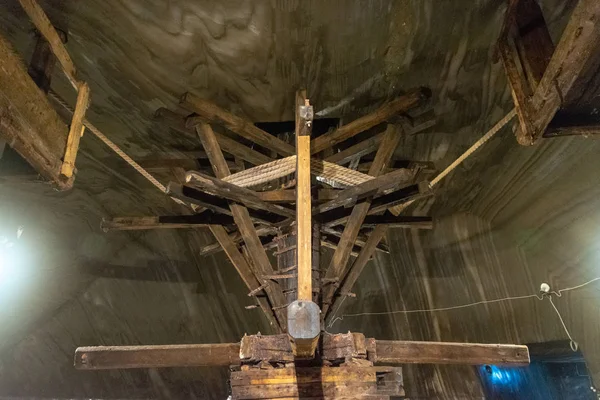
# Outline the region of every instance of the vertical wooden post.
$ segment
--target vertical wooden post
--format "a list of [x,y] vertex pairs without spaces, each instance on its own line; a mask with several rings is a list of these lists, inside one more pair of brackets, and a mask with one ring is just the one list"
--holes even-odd
[[295,356],[301,358],[310,358],[314,356],[320,333],[320,311],[318,305],[312,301],[312,249],[311,186],[310,163],[310,135],[312,124],[313,112],[306,95],[305,91],[298,91],[296,95],[296,123],[295,127],[297,158],[296,178],[297,266],[298,277],[297,282],[297,300],[288,306],[288,331],[292,341],[292,346]]
[[311,261],[312,251],[311,243],[312,233],[311,204],[310,147],[310,143],[311,121],[304,118],[300,113],[300,109],[306,109],[309,107],[308,100],[303,92],[298,92],[296,96],[296,141],[297,157],[296,178],[297,242],[298,291],[298,300],[312,301],[312,265]]

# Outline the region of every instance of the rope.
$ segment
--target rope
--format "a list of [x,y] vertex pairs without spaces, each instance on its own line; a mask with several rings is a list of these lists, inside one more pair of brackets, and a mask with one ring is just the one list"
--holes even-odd
[[[125,153],[114,143],[109,139],[86,119],[83,122],[88,129],[90,131],[126,162],[145,178],[162,192],[166,193],[167,191],[166,187],[157,180],[141,166]],[[55,101],[72,114],[74,111],[58,94],[51,89],[49,92],[49,96],[53,98]]]
[[[489,140],[496,134],[509,122],[516,116],[516,109],[514,108],[500,120],[483,136],[476,142],[464,153],[432,180],[429,185],[431,189],[436,185],[466,159],[476,151],[480,147]],[[392,208],[391,211],[397,215],[417,200],[412,200]]]

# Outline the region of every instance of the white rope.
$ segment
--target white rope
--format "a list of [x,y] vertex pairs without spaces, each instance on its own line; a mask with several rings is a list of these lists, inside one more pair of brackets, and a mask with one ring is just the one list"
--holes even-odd
[[[485,143],[488,141],[496,134],[509,122],[516,116],[516,109],[514,108],[500,120],[466,151],[431,181],[429,185],[431,189],[436,185],[466,159]],[[417,200],[412,200],[403,204],[396,206],[391,209],[394,214],[398,214],[416,201]]]

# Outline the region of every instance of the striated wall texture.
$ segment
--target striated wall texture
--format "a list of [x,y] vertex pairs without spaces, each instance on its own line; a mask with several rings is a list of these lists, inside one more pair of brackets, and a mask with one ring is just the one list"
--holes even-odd
[[[407,159],[433,161],[441,170],[513,107],[501,65],[494,62],[494,46],[506,5],[500,1],[219,1],[65,0],[42,2],[56,26],[69,30],[68,50],[93,91],[89,119],[133,157],[200,148],[195,141],[171,132],[151,119],[158,106],[176,108],[178,97],[188,89],[254,121],[292,120],[294,91],[304,85],[320,115],[335,116],[347,122],[411,87],[422,85],[432,88],[438,123],[430,132],[403,138],[396,154]],[[19,225],[26,226],[22,242],[31,260],[19,278],[3,284],[0,326],[0,395],[113,398],[226,398],[227,371],[211,369],[81,372],[72,369],[73,350],[82,345],[236,342],[245,332],[270,332],[259,310],[244,310],[251,301],[235,271],[222,254],[199,259],[195,254],[199,247],[212,241],[209,231],[168,231],[103,234],[98,227],[101,217],[177,212],[177,208],[88,134],[82,139],[75,190],[58,194],[39,184],[0,183],[0,229],[10,232]],[[531,148],[520,147],[508,127],[446,179],[434,200],[417,204],[411,211],[417,215],[433,214],[437,224],[433,232],[389,231],[390,255],[377,255],[356,284],[357,299],[348,298],[339,314],[452,306],[486,299],[534,294],[543,280],[557,288],[573,286],[599,275],[600,201],[600,144],[590,138],[551,139]],[[429,314],[401,314],[346,317],[329,328],[331,332],[355,330],[384,339],[527,343],[567,338],[549,303],[532,299]],[[556,303],[580,345],[595,383],[600,380],[600,288],[596,285],[565,295]],[[477,374],[473,368],[427,366],[406,368],[407,393],[416,398],[483,398]],[[15,0],[0,3],[0,28],[27,60],[33,48],[31,26]],[[555,38],[560,35],[573,1],[544,1],[546,17]],[[75,95],[58,72],[52,87],[71,100]]]

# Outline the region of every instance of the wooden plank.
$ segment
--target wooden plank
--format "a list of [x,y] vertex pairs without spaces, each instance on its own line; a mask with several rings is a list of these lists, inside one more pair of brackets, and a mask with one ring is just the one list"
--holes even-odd
[[162,345],[152,346],[108,346],[80,347],[76,349],[74,363],[75,369],[86,370],[146,368],[217,366],[240,365],[239,352],[240,347],[239,343],[220,344]]
[[70,83],[77,89],[79,85],[77,78],[77,71],[74,64],[63,43],[58,33],[39,4],[34,0],[19,0],[20,3],[37,29],[44,37],[49,44]]
[[312,302],[313,297],[312,282],[313,278],[312,269],[312,237],[313,233],[311,207],[312,202],[311,193],[311,160],[310,153],[311,143],[310,138],[313,114],[313,110],[306,96],[306,92],[302,90],[296,93],[295,128],[297,159],[296,172],[296,230],[297,300],[288,305],[288,330],[290,335],[295,356],[299,358],[310,358],[314,357],[320,334],[320,310],[316,303]]
[[74,114],[73,114],[69,131],[65,152],[63,159],[63,163],[61,167],[61,175],[65,176],[67,179],[72,177],[75,169],[75,161],[79,148],[79,144],[85,128],[84,123],[85,114],[89,105],[89,87],[84,81],[79,85],[79,89]]
[[591,136],[600,135],[600,125],[589,125],[587,126],[560,126],[556,127],[550,126],[543,135],[544,138],[560,137],[565,136],[582,136],[587,137]]
[[187,215],[159,216],[127,217],[116,217],[109,219],[102,219],[101,226],[104,232],[114,231],[133,230],[170,229],[203,228],[208,227],[212,224],[223,225],[233,225],[234,222],[232,217],[221,214],[214,213],[210,211],[205,211],[199,214]]
[[[232,239],[222,226],[216,225],[210,225],[211,231],[238,273],[248,288],[249,292],[256,292],[262,284],[257,278],[251,267],[243,255],[238,249],[237,245]],[[278,333],[282,331],[279,325],[271,307],[267,299],[263,297],[256,297],[258,303],[274,331]]]
[[275,204],[262,201],[254,191],[227,182],[195,171],[189,171],[186,175],[187,186],[193,187],[206,193],[221,197],[244,205],[252,209],[262,210],[286,217],[295,217],[294,211],[288,208]]
[[[230,203],[225,199],[219,196],[212,195],[198,190],[188,185],[180,185],[170,181],[167,187],[167,194],[182,201],[199,206],[218,213],[234,216],[230,208]],[[252,210],[248,214],[253,222],[269,225],[279,224],[287,220],[280,215],[260,210]]]
[[300,107],[309,106],[305,91],[299,91],[296,95],[296,125],[295,129],[296,137],[297,164],[296,171],[296,197],[297,251],[298,283],[297,288],[298,292],[298,300],[308,301],[312,301],[312,247],[311,243],[312,235],[312,222],[311,207],[312,209],[311,188],[310,155],[310,145],[311,121],[303,119],[300,113]]
[[60,171],[67,141],[68,129],[47,99],[42,90],[38,88],[29,75],[25,66],[8,41],[0,34],[0,136],[44,178],[55,183],[57,188],[64,190],[69,189],[72,185],[73,179],[64,180],[60,175]]
[[181,97],[180,105],[189,110],[198,114],[200,118],[189,117],[186,124],[189,128],[207,122],[221,124],[233,132],[243,137],[251,140],[261,146],[284,156],[294,155],[294,147],[278,138],[258,128],[251,122],[243,118],[236,116],[208,101],[197,97],[190,93],[186,93]]
[[489,364],[498,365],[526,365],[530,362],[528,349],[525,345],[457,343],[445,342],[394,341],[375,340],[375,357],[372,361],[385,364],[454,364],[477,365]]
[[[273,275],[273,268],[263,247],[256,229],[253,224],[247,208],[243,206],[235,204],[230,204],[231,213],[234,219],[249,252],[252,262],[253,271],[256,276]],[[208,124],[201,123],[197,128],[197,132],[200,138],[206,152],[213,166],[213,169],[216,177],[222,179],[231,174],[225,159],[212,130]],[[265,290],[268,296],[280,326],[284,332],[287,322],[287,314],[285,308],[280,308],[286,303],[281,289],[277,283],[273,282],[267,286]]]
[[248,187],[260,185],[264,183],[270,182],[294,173],[296,166],[296,156],[291,156],[285,158],[276,160],[227,176],[223,178],[224,181],[243,187]]
[[431,217],[423,216],[396,216],[388,211],[381,215],[367,215],[363,222],[363,228],[376,227],[380,225],[385,225],[386,228],[417,229],[424,229],[428,230],[433,229],[433,221]]
[[[345,227],[337,249],[334,254],[326,271],[325,278],[343,280],[352,247],[360,231],[363,221],[367,214],[371,205],[369,200],[365,200],[364,202],[352,208],[352,212]],[[385,136],[380,145],[372,165],[369,171],[369,175],[375,177],[381,174],[390,160],[399,142],[400,137],[392,125],[388,125]],[[336,290],[335,285],[329,285],[323,289],[323,307],[322,312],[326,315]]]
[[333,132],[327,133],[314,139],[311,146],[311,153],[316,154],[328,148],[333,146],[377,125],[400,113],[408,111],[410,109],[419,105],[431,97],[431,91],[426,88],[419,88],[410,90],[404,95],[399,97],[394,100],[387,103],[375,111],[352,122],[339,128]]
[[[379,224],[370,234],[366,244],[362,249],[355,261],[352,264],[340,288],[340,293],[348,293],[352,292],[353,287],[356,281],[364,269],[364,268],[373,255],[379,243],[387,231],[387,227]],[[336,315],[342,302],[343,295],[333,299],[333,303],[330,309],[331,311],[331,315]],[[327,318],[328,314],[324,317]]]
[[282,189],[278,190],[275,190],[259,192],[256,192],[256,195],[263,201],[278,203],[292,203],[296,202],[296,195],[295,190],[291,189]]
[[369,196],[375,196],[382,195],[385,191],[397,190],[411,181],[415,175],[415,171],[403,168],[378,177],[347,189],[337,192],[335,198],[326,203],[314,207],[313,216],[339,207],[344,207],[352,204]]
[[[359,204],[358,206],[368,203],[370,208],[365,212],[369,215],[372,215],[386,211],[386,210],[408,202],[427,197],[432,195],[433,193],[429,187],[427,182],[421,182],[423,183],[411,185],[371,200],[366,200]],[[319,214],[318,219],[324,226],[331,227],[345,223],[351,219],[353,211],[347,208],[340,207],[335,209]],[[394,222],[395,215],[387,214],[379,219],[382,223],[386,220]],[[372,216],[371,223],[378,221],[378,217]],[[396,221],[402,222],[402,218]],[[362,218],[363,223],[366,218]]]
[[346,164],[357,158],[361,157],[376,151],[380,143],[384,136],[384,132],[382,132],[365,140],[364,140],[357,144],[349,147],[332,155],[325,157],[323,160],[341,165]]
[[[224,135],[214,132],[218,142],[222,149],[224,151],[230,154],[254,165],[258,165],[272,161],[272,158],[257,151]],[[185,125],[185,117],[165,108],[159,108],[154,115],[156,119],[164,123],[172,129],[190,136],[197,137],[195,128],[190,128]]]

